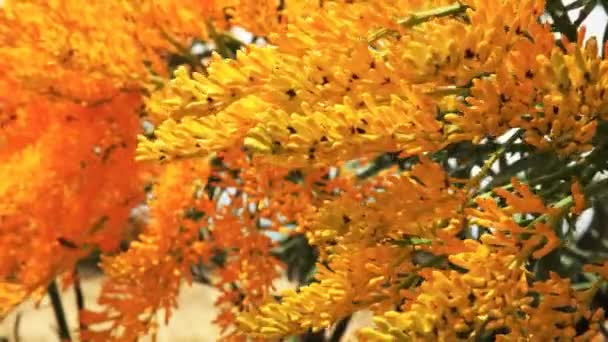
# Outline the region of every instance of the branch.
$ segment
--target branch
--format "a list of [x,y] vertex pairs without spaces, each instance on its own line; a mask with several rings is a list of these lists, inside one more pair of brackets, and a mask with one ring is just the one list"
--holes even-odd
[[464,190],[467,195],[471,196],[475,193],[471,193],[471,191],[476,192],[479,185],[485,176],[486,177],[495,162],[499,160],[508,150],[515,141],[520,138],[523,132],[521,129],[517,129],[507,141],[503,144],[500,147],[484,164],[479,172],[469,180],[465,186]]
[[554,24],[558,31],[567,37],[570,42],[577,42],[577,28],[573,25],[568,16],[568,12],[561,0],[551,0],[547,2],[546,7],[547,11],[550,15],[553,20]]
[[160,31],[161,34],[176,50],[178,52],[190,63],[193,68],[198,68],[201,64],[200,59],[193,55],[190,49],[182,44],[174,37],[170,33],[165,30],[161,28]]
[[54,279],[48,286],[47,291],[51,301],[54,313],[58,326],[58,332],[61,342],[72,341],[69,330],[66,318],[58,288],[57,284]]
[[216,51],[224,58],[228,58],[233,59],[237,56],[229,49],[223,36],[216,31],[215,27],[211,21],[207,21],[207,28],[209,32],[209,35],[216,44]]

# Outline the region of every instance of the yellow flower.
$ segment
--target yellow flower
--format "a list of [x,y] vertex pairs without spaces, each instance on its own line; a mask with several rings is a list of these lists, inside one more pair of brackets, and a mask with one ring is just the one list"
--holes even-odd
[[[77,260],[85,256],[94,248],[109,251],[116,249],[127,226],[130,209],[142,197],[138,167],[134,162],[135,144],[130,141],[139,127],[137,118],[130,115],[139,104],[138,96],[127,94],[116,97],[110,102],[91,109],[68,103],[52,103],[46,99],[34,96],[31,103],[21,104],[15,114],[22,123],[33,122],[32,132],[24,133],[18,124],[0,130],[0,136],[7,139],[11,146],[3,146],[0,155],[0,240],[5,247],[0,253],[0,278],[20,284],[29,292],[46,287],[50,280],[73,267]],[[17,87],[12,89],[19,99],[21,89]]]
[[[585,151],[591,148],[591,139],[595,133],[598,119],[604,117],[608,108],[606,102],[606,87],[604,73],[608,70],[606,62],[597,56],[597,42],[592,38],[582,48],[574,44],[568,44],[567,53],[543,41],[548,31],[537,29],[534,33],[535,41],[523,41],[516,45],[517,49],[508,57],[502,67],[497,69],[495,75],[475,80],[466,104],[461,106],[461,114],[451,113],[446,116],[449,140],[454,141],[470,139],[477,141],[486,135],[499,136],[512,127],[520,127],[524,129],[526,142],[543,149],[552,148],[563,154]],[[536,37],[540,37],[540,42],[536,43]]]

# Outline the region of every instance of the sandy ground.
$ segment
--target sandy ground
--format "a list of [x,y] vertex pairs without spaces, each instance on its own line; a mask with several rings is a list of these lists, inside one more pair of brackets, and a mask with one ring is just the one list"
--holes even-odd
[[[180,342],[193,341],[205,342],[210,341],[216,341],[219,334],[219,329],[211,323],[216,313],[212,304],[219,293],[210,287],[195,284],[191,287],[184,286],[179,298],[179,308],[174,314],[168,325],[161,328],[158,333],[158,341],[176,341]],[[0,327],[0,336],[8,337],[9,341],[30,342],[54,342],[59,341],[55,332],[57,327],[49,299],[45,298],[37,310],[31,301],[24,303],[8,317],[3,321]],[[103,278],[99,275],[84,277],[82,284],[86,307],[95,308],[96,297],[100,290]],[[77,323],[77,316],[74,292],[70,289],[62,294],[62,300],[70,327],[75,330]],[[16,330],[15,323],[19,316],[19,323]],[[150,338],[142,338],[141,341],[150,341]]]
[[[219,334],[219,329],[211,323],[217,313],[212,305],[219,293],[212,288],[194,283],[192,287],[185,285],[182,290],[178,299],[179,307],[174,313],[168,325],[160,328],[157,337],[158,342],[200,342],[217,341]],[[26,302],[21,305],[0,324],[0,335],[12,342],[59,342],[56,332],[56,323],[49,300],[45,297],[37,310],[31,302]],[[90,308],[95,308],[96,297],[100,290],[103,279],[101,274],[83,274],[82,285],[85,298],[85,305]],[[77,316],[74,292],[70,289],[62,293],[62,300],[70,327],[75,331],[77,326]],[[371,318],[366,314],[359,314],[354,320],[342,341],[352,340],[352,333],[355,327],[367,324]],[[143,342],[152,341],[148,336],[139,340]],[[284,280],[279,286],[289,286]],[[75,332],[71,335],[77,336]]]

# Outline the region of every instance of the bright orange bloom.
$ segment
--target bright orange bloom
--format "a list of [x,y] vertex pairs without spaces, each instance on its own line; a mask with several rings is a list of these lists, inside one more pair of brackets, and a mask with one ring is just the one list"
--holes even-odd
[[[139,126],[138,119],[130,114],[140,105],[139,96],[124,94],[105,104],[91,109],[68,103],[56,104],[39,99],[31,105],[19,108],[16,112],[19,116],[17,121],[0,132],[9,141],[27,138],[14,150],[8,150],[0,155],[0,174],[2,178],[0,185],[0,238],[2,245],[0,274],[2,278],[17,282],[32,290],[46,285],[52,277],[70,268],[75,262],[96,247],[106,250],[114,250],[120,241],[131,209],[142,197],[141,186],[138,180],[138,169],[132,158],[135,146],[133,137]],[[20,137],[12,131],[23,122],[35,122],[35,115],[52,118],[36,140],[25,136]]]

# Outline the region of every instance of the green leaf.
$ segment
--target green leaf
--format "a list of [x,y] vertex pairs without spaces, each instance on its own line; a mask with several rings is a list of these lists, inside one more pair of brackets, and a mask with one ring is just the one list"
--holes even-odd
[[400,246],[421,245],[428,245],[432,244],[432,240],[418,237],[414,236],[410,237],[408,237],[403,239],[397,240],[393,240],[392,243],[397,245]]

